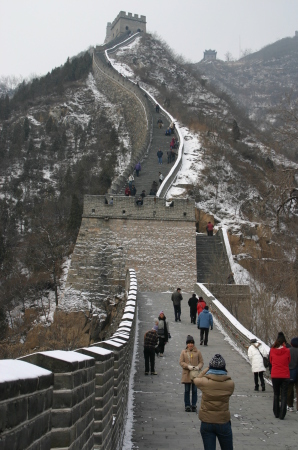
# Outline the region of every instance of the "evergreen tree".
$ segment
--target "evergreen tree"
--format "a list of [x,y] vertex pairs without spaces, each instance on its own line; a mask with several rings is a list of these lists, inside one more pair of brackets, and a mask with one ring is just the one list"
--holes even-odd
[[68,223],[68,230],[71,231],[75,231],[80,227],[82,214],[82,207],[79,202],[78,198],[75,193],[74,195],[73,193],[72,198],[70,213]]
[[26,141],[28,139],[30,131],[30,126],[28,117],[25,117],[23,128],[24,130],[24,140]]

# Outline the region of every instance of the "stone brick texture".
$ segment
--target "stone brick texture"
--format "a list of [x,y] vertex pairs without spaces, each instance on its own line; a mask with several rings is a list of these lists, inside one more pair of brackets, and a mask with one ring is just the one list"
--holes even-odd
[[152,131],[152,117],[148,106],[148,102],[140,88],[120,75],[111,67],[109,67],[102,51],[97,52],[95,51],[93,57],[93,74],[100,91],[104,92],[105,96],[114,104],[119,106],[119,113],[124,119],[130,135],[131,143],[131,159],[123,174],[113,184],[111,188],[112,192],[117,192],[118,188],[133,170],[136,163],[140,160],[147,150],[150,143]]
[[51,428],[51,412],[53,396],[53,377],[51,373],[47,376],[37,377],[4,382],[0,382],[0,449],[4,450],[41,449],[50,450],[51,446],[50,436]]

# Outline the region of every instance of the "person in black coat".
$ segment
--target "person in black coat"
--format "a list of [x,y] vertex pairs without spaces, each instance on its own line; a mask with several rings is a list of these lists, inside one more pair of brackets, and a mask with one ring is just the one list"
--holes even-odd
[[197,306],[198,300],[195,293],[193,293],[192,297],[188,300],[188,304],[190,308],[190,311],[191,323],[196,324],[196,322]]

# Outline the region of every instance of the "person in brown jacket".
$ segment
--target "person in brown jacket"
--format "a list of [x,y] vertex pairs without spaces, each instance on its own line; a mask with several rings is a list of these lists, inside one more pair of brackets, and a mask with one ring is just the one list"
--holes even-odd
[[205,450],[215,450],[216,446],[216,436],[218,439],[222,450],[233,450],[233,438],[230,417],[229,404],[229,400],[234,390],[234,383],[227,374],[225,360],[220,354],[215,354],[209,364],[209,368],[204,369],[193,381],[198,388],[202,391],[202,398],[199,413],[199,418],[201,421],[201,426],[200,430]]
[[[197,387],[192,382],[190,375],[190,371],[194,369],[200,370],[203,366],[203,358],[201,353],[194,345],[194,340],[192,336],[188,335],[186,341],[186,349],[182,350],[180,357],[180,364],[183,369],[181,383],[185,385],[185,395],[184,393],[185,411],[188,412],[196,412],[197,396]],[[192,390],[192,401],[190,404],[190,390]]]

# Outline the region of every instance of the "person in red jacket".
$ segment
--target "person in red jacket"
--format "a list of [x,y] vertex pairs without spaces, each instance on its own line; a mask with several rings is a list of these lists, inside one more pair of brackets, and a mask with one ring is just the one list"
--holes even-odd
[[203,311],[206,305],[206,303],[203,298],[203,297],[200,296],[198,300],[197,307],[197,311],[198,315]]
[[130,188],[127,186],[125,190],[125,196],[130,196],[131,194]]
[[[286,340],[284,335],[281,331],[278,335],[277,339],[271,348],[269,356],[270,357],[271,371],[271,375],[274,393],[273,407],[273,411],[276,418],[283,420],[286,414],[287,410],[287,395],[288,387],[290,376],[289,364],[291,359],[290,350],[286,346]],[[281,404],[279,404],[279,397],[281,397]]]
[[206,227],[208,237],[209,236],[213,236],[213,233],[214,225],[209,221]]

